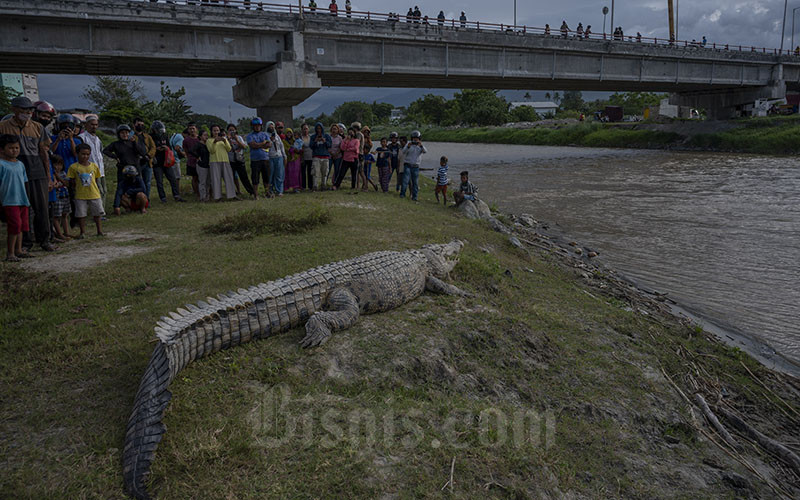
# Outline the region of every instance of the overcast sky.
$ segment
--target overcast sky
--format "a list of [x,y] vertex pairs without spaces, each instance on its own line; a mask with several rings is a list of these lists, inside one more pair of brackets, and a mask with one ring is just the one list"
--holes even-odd
[[[782,0],[743,1],[733,0],[676,0],[678,13],[678,35],[680,39],[700,39],[705,35],[710,42],[773,47],[779,47],[784,4]],[[449,17],[457,17],[463,9],[469,19],[500,23],[512,23],[514,0],[413,0],[414,4],[382,0],[353,0],[353,10],[380,12],[397,11],[403,14],[411,7],[419,5],[424,15],[435,17],[441,9]],[[564,19],[573,30],[578,22],[590,25],[595,33],[601,32],[603,25],[602,6],[611,7],[611,0],[575,0],[549,1],[517,0],[517,21],[519,25],[542,26],[547,23],[556,28]],[[143,78],[146,93],[152,100],[158,97],[160,80],[165,80],[173,89],[185,85],[189,102],[197,112],[215,114],[227,119],[253,115],[254,111],[232,102],[231,92],[232,79]],[[667,0],[616,0],[614,25],[623,27],[627,35],[639,31],[645,36],[668,37]],[[295,110],[295,115],[310,114],[348,100],[385,101],[397,104],[416,95],[403,89],[323,88]],[[92,78],[79,75],[39,75],[40,96],[58,107],[84,107],[88,104],[79,97],[84,87],[92,82]],[[785,49],[790,46],[792,8],[800,6],[800,0],[790,1],[785,34]],[[328,0],[317,0],[319,6],[327,5]],[[609,14],[607,31],[611,31]]]

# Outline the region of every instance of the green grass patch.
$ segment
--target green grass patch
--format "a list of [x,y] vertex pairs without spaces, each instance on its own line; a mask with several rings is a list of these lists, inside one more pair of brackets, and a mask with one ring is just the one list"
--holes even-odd
[[238,239],[245,239],[264,234],[297,234],[305,232],[331,221],[330,211],[320,206],[308,206],[292,212],[284,212],[273,209],[257,208],[222,217],[219,221],[203,226],[203,231],[208,234],[221,235],[232,235]]

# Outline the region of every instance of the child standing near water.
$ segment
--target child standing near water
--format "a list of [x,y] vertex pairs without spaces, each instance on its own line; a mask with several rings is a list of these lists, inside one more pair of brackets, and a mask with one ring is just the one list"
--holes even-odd
[[78,156],[78,162],[73,164],[69,167],[67,176],[73,184],[75,191],[75,215],[79,222],[80,232],[76,239],[83,239],[85,234],[85,218],[90,211],[96,226],[98,236],[103,236],[101,225],[101,217],[105,215],[98,183],[101,175],[98,166],[90,161],[91,153],[91,147],[86,144],[80,144],[76,149]]
[[448,159],[445,155],[440,158],[440,166],[437,173],[437,184],[435,190],[437,205],[439,201],[439,193],[443,193],[443,204],[447,206],[447,189],[450,181],[447,176],[448,168]]
[[22,232],[29,232],[29,201],[26,191],[26,185],[28,180],[24,164],[17,159],[20,153],[20,145],[19,140],[15,135],[3,134],[0,138],[0,199],[7,224],[7,262],[17,262],[22,258],[32,256],[22,250]]

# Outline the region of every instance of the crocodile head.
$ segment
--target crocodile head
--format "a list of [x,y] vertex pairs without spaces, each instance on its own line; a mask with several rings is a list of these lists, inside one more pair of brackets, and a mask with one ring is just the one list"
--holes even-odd
[[458,262],[459,254],[465,244],[458,240],[454,240],[446,244],[431,244],[423,246],[421,251],[427,260],[427,264],[430,275],[441,279],[446,278]]

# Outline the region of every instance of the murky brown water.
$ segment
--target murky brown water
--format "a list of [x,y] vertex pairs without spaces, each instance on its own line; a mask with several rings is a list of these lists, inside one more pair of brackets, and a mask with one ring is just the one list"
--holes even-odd
[[[800,363],[800,160],[749,155],[522,146],[429,143],[425,166],[432,167],[443,153],[450,158],[450,176],[457,185],[459,171],[468,168],[482,198],[512,213],[531,213],[538,219],[558,224],[564,232],[586,246],[597,248],[607,264],[649,288],[663,292],[714,323],[761,340],[788,359]],[[761,347],[763,356],[771,357],[770,349]]]

